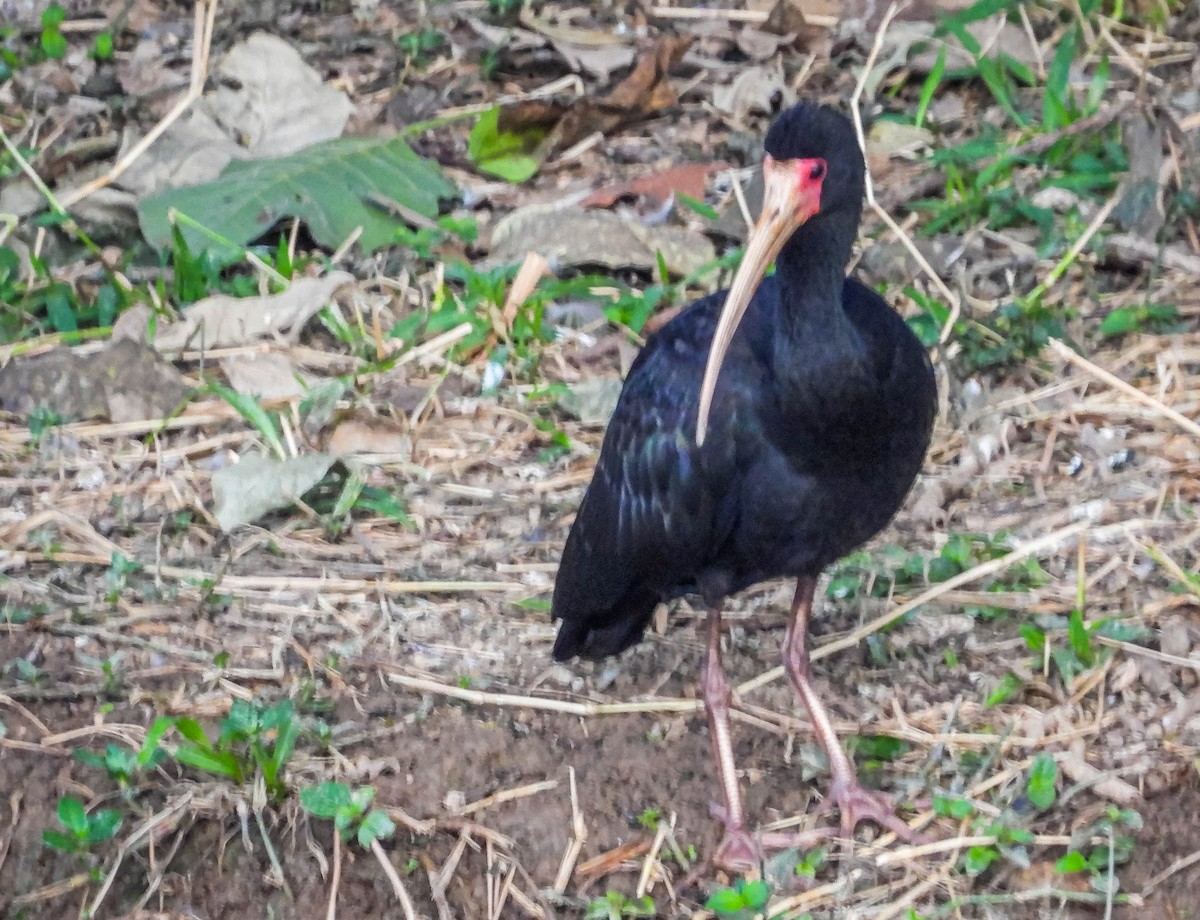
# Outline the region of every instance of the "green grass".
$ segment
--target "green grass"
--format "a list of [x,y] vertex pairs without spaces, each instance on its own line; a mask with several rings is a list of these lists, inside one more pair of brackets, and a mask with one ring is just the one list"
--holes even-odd
[[[1052,7],[1027,7],[1037,24],[1058,29],[1061,35],[1043,77],[1003,51],[984,49],[966,28],[973,23],[1003,12],[1017,25],[1016,3],[1011,0],[984,0],[941,20],[939,35],[973,59],[969,66],[947,66],[944,52],[917,89],[910,121],[926,125],[929,106],[942,93],[953,92],[965,97],[972,106],[995,104],[1003,116],[999,124],[985,123],[971,134],[937,140],[929,165],[944,178],[940,193],[908,204],[919,216],[918,234],[959,236],[983,227],[995,232],[1033,232],[1037,259],[1062,259],[1086,228],[1088,215],[1115,194],[1129,168],[1120,119],[1077,132],[1073,127],[1105,110],[1112,80],[1107,44],[1087,45],[1087,35],[1099,26],[1101,15],[1126,16],[1123,5],[1086,0],[1078,5],[1081,19]],[[967,372],[1008,366],[1035,357],[1050,337],[1063,338],[1079,310],[1060,301],[1051,284],[1012,297],[977,315],[968,310],[952,326],[952,339],[959,347],[955,360]],[[1173,306],[1148,303],[1120,311],[1099,329],[1100,336],[1169,329],[1176,316]],[[921,311],[909,322],[927,345],[933,345],[950,316],[949,305],[912,288],[907,292]],[[1056,191],[1074,198],[1074,205],[1050,207],[1039,195]],[[1167,210],[1189,208],[1190,194],[1183,191],[1168,195]],[[1110,228],[1104,227],[1090,243],[1098,246]]]

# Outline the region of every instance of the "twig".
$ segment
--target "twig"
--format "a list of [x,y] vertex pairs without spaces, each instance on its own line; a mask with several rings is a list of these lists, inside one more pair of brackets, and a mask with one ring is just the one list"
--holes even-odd
[[1097,635],[1093,637],[1098,643],[1133,654],[1154,659],[1168,664],[1200,671],[1200,660],[1184,658],[1109,637]]
[[519,309],[533,293],[538,283],[549,269],[549,263],[541,254],[532,251],[527,253],[509,289],[502,312],[505,327],[504,332],[506,336],[511,335],[512,327]]
[[587,838],[587,829],[580,809],[574,768],[569,766],[568,773],[572,814],[572,838],[564,854],[554,881],[553,888],[559,894],[565,892],[572,876],[580,854]]
[[781,920],[786,917],[794,917],[799,915],[801,909],[814,906],[827,897],[836,897],[852,890],[862,873],[862,869],[853,869],[842,877],[836,880],[785,899],[773,905],[770,912],[767,916],[768,920]]
[[1046,293],[1059,279],[1075,261],[1093,237],[1100,229],[1122,199],[1123,189],[1114,193],[1101,209],[1096,213],[1089,224],[1075,241],[1067,252],[1041,282],[1026,296],[1026,300],[1036,300]]
[[[912,258],[931,281],[949,306],[950,312],[939,336],[939,342],[945,343],[961,311],[960,300],[953,293],[932,267],[911,238],[886,210],[880,205],[875,195],[872,177],[868,166],[865,173],[866,200],[874,212],[896,236]],[[892,20],[905,4],[893,2],[889,6],[876,32],[875,39],[850,102],[856,134],[862,156],[866,161],[866,143],[860,104],[861,98],[875,61],[880,53],[885,33]]]
[[333,865],[328,904],[326,915],[327,920],[335,920],[338,894],[340,883],[342,856],[342,845],[339,833],[335,830],[333,836]]
[[262,816],[263,808],[254,806],[253,812],[268,859],[277,878],[280,886],[290,900],[294,900],[294,896],[288,883],[278,856],[271,841]]
[[547,780],[512,789],[502,791],[485,797],[455,810],[455,815],[466,816],[490,807],[558,788],[558,780]]
[[1194,436],[1200,437],[1200,424],[1168,406],[1158,399],[1142,391],[1075,352],[1058,339],[1050,338],[1048,346],[1065,359],[1115,389],[1166,417]]
[[130,915],[136,915],[148,902],[161,885],[165,877],[166,873],[191,827],[190,823],[176,832],[172,845],[165,857],[156,863],[153,877],[147,887],[133,907]]
[[1178,858],[1166,868],[1151,878],[1142,889],[1141,894],[1143,898],[1147,897],[1161,884],[1174,875],[1200,862],[1200,849],[1188,855]]
[[[933,841],[928,843],[900,847],[880,853],[875,859],[875,866],[882,868],[894,865],[907,863],[925,856],[951,851],[955,851],[974,846],[995,846],[998,840],[995,835],[971,835]],[[1036,835],[1031,843],[1038,846],[1070,846],[1072,838],[1066,835]]]
[[732,168],[729,172],[735,199],[742,217],[746,225],[748,231],[752,231],[754,227],[755,222],[750,210],[741,182],[736,173]]
[[943,882],[950,874],[957,863],[960,849],[955,848],[948,859],[943,863],[939,869],[886,907],[883,911],[875,916],[872,920],[890,920],[900,914]]
[[656,834],[650,849],[644,859],[634,897],[640,898],[644,897],[649,889],[651,878],[668,831],[667,822],[660,820],[656,829]]
[[431,875],[431,886],[435,899],[440,896],[444,898],[444,893],[467,847],[470,836],[469,832],[464,829],[460,833],[453,850],[441,868],[435,875]]
[[376,858],[391,883],[395,895],[400,904],[406,920],[416,920],[416,913],[414,904],[402,880],[391,863],[381,845],[377,839],[372,839],[371,844],[371,851]]
[[[809,659],[814,661],[856,645],[869,636],[886,627],[911,611],[936,599],[944,593],[1006,569],[1024,559],[1050,549],[1082,533],[1094,525],[1089,521],[1079,521],[1024,544],[1001,558],[985,562],[940,583],[907,602],[865,624],[844,637],[819,646],[812,651]],[[784,675],[784,667],[778,666],[739,685],[735,690],[736,695],[741,696],[777,680]]]
[[397,367],[407,363],[443,353],[459,340],[467,336],[474,329],[470,323],[465,322],[444,333],[440,334],[405,352],[395,363]]
[[8,830],[0,844],[0,871],[2,871],[8,855],[21,815],[21,805],[24,793],[20,788],[12,791],[9,797],[10,817],[10,824]]
[[[760,24],[766,22],[769,16],[769,10],[749,10],[733,9],[660,6],[651,6],[647,11],[652,17],[685,20],[700,20],[707,19],[754,24]],[[839,20],[837,16],[811,13],[804,13],[804,20],[811,25],[828,28],[836,26]]]
[[413,690],[434,693],[478,705],[511,706],[562,713],[582,717],[630,713],[672,712],[683,713],[697,711],[701,706],[700,701],[677,699],[602,704],[550,699],[514,694],[488,692],[455,686],[424,678],[415,677],[390,671],[387,676],[392,682]]
[[46,738],[51,736],[51,730],[26,707],[12,698],[8,693],[0,693],[0,705],[9,707],[15,710],[32,724],[43,737],[43,744]]
[[91,872],[76,874],[65,879],[50,883],[32,891],[13,897],[8,906],[15,908],[62,896],[76,889],[87,886],[94,880]]
[[99,890],[93,899],[88,909],[87,916],[96,916],[96,915],[112,884],[127,853],[144,838],[150,835],[155,829],[172,820],[192,804],[194,793],[188,790],[177,802],[152,816],[136,828],[119,846],[114,860]]
[[194,51],[190,84],[188,90],[153,128],[103,175],[78,188],[69,191],[60,198],[63,207],[69,207],[110,184],[122,175],[202,94],[206,78],[218,0],[196,0],[194,11]]

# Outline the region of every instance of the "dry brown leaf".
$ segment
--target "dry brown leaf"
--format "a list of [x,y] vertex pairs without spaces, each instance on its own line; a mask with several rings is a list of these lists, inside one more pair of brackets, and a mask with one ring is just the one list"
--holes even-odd
[[[200,349],[244,345],[267,337],[284,336],[294,339],[305,322],[328,303],[338,289],[355,280],[348,272],[334,272],[320,278],[299,278],[280,294],[256,297],[238,298],[225,295],[214,295],[198,302],[186,310],[180,322],[168,324],[158,323],[152,345],[160,352],[173,351],[189,345]],[[133,308],[122,317],[113,335],[147,340],[149,311]]]
[[652,207],[660,206],[673,195],[682,194],[698,199],[704,198],[707,178],[713,173],[729,167],[726,162],[694,163],[658,171],[626,182],[609,185],[595,191],[580,203],[583,207],[607,208],[624,198],[646,198]]
[[265,353],[228,356],[220,360],[220,365],[232,389],[247,395],[268,400],[301,398],[314,381],[295,367],[289,355],[278,352]]
[[412,438],[394,423],[382,419],[364,420],[352,418],[341,421],[330,435],[326,447],[327,453],[337,456],[360,454],[383,454],[395,456],[407,461],[411,459],[412,449]]
[[1097,795],[1123,806],[1132,805],[1141,799],[1141,795],[1135,787],[1115,776],[1104,776],[1103,772],[1089,764],[1072,750],[1063,754],[1059,762],[1062,771],[1072,782],[1087,784]]
[[636,57],[636,49],[627,45],[611,45],[599,47],[581,46],[559,41],[551,41],[552,46],[576,72],[586,72],[600,80],[607,81],[613,72],[630,65]]
[[669,71],[676,66],[693,41],[692,37],[664,37],[650,50],[639,57],[632,72],[606,95],[599,98],[581,97],[566,107],[540,100],[530,100],[502,110],[499,121],[500,131],[518,131],[524,128],[554,124],[537,151],[543,161],[554,153],[571,146],[594,132],[607,133],[619,127],[652,116],[676,103],[677,93],[669,79]]
[[735,37],[737,48],[750,59],[756,61],[765,61],[774,57],[782,48],[792,45],[795,41],[796,37],[795,33],[778,34],[747,27],[740,30]]

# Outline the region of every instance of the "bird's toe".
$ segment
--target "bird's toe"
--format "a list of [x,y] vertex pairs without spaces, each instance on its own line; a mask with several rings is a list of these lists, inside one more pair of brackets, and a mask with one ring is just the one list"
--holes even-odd
[[855,782],[833,790],[825,804],[838,806],[841,818],[840,824],[842,836],[851,839],[859,823],[869,820],[890,831],[906,842],[918,842],[918,833],[896,814],[896,806],[892,799],[883,793],[867,789]]

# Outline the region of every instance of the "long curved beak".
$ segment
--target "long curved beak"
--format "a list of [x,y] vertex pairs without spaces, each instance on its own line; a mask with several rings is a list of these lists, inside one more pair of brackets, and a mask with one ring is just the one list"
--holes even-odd
[[[760,216],[748,240],[743,259],[732,283],[713,337],[701,389],[696,430],[696,442],[698,446],[704,443],[713,398],[721,367],[731,341],[768,267],[794,232],[819,210],[821,189],[825,167],[824,160],[800,159],[777,161],[767,155],[764,161],[764,199]],[[819,163],[819,173],[813,172]]]

